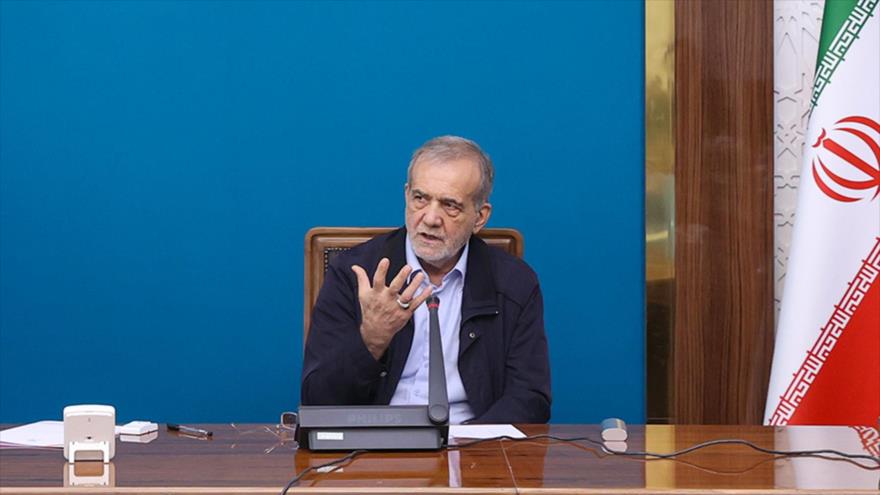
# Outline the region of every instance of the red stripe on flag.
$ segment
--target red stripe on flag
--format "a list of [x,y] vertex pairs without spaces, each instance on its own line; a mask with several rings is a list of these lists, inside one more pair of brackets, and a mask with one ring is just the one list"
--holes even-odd
[[771,425],[798,424],[874,425],[880,413],[880,312],[880,237],[874,246],[833,311],[826,325],[821,328],[816,340],[780,400],[769,421]]

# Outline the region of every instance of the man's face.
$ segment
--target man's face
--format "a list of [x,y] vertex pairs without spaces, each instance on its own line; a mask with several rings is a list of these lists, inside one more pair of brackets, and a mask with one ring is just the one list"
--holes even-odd
[[471,234],[478,232],[487,223],[492,206],[485,204],[477,211],[474,200],[481,182],[480,167],[470,158],[450,161],[419,161],[413,166],[410,183],[406,184],[406,227],[416,255],[436,268],[447,271],[456,263],[460,251],[468,241]]

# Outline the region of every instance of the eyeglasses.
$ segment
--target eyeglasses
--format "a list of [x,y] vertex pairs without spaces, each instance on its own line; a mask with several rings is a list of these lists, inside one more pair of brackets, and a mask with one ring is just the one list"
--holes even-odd
[[[293,412],[283,412],[280,416],[278,425],[270,426],[263,426],[259,428],[246,430],[242,430],[235,424],[231,422],[231,426],[241,435],[248,435],[258,433],[268,433],[275,437],[275,444],[264,450],[264,454],[269,454],[279,447],[284,447],[295,451],[298,447],[298,442],[296,441],[297,421],[298,415]],[[236,448],[237,444],[233,443],[231,448]]]

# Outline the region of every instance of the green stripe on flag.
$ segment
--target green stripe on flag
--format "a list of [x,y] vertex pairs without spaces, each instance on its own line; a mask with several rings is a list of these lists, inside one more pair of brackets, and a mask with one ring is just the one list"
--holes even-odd
[[817,58],[817,64],[820,62],[843,24],[851,13],[858,0],[826,0],[822,22]]
[[843,62],[851,45],[856,42],[862,29],[871,17],[876,14],[878,4],[880,0],[827,0],[825,7],[820,38],[819,48],[811,102],[811,111],[818,103],[820,97],[826,86],[831,83],[831,79],[839,64]]

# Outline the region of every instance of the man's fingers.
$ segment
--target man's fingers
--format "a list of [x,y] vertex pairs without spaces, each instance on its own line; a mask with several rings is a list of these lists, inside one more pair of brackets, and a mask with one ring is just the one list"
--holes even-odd
[[373,288],[385,288],[385,281],[388,269],[390,262],[388,258],[382,258],[378,264],[375,272],[373,278]]
[[[398,273],[392,281],[388,288],[396,294],[403,286],[412,269],[409,265],[405,265]],[[407,297],[405,300],[410,298]]]
[[351,269],[355,274],[357,279],[358,287],[358,292],[361,293],[371,288],[368,276],[365,270],[361,267],[357,265],[352,265]]
[[418,288],[420,287],[424,278],[424,272],[420,272],[414,276],[409,285],[400,295],[399,298],[402,301],[410,301],[413,297]]
[[417,308],[429,297],[430,297],[433,291],[433,286],[429,286],[418,295],[414,298],[410,304],[410,308],[409,309],[413,311]]

